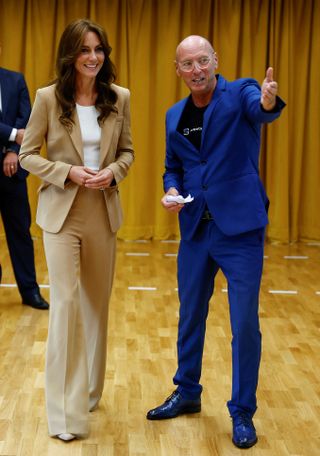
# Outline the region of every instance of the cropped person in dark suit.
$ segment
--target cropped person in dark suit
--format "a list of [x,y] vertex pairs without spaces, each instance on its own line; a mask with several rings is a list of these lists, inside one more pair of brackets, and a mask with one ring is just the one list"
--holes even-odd
[[[258,313],[259,293],[263,261],[264,232],[267,221],[268,199],[259,176],[258,168],[261,124],[276,120],[285,104],[277,95],[277,84],[273,79],[273,69],[269,67],[261,87],[254,79],[247,78],[229,82],[216,72],[218,63],[217,54],[207,40],[199,36],[189,36],[178,45],[176,56],[176,71],[191,91],[190,96],[178,102],[166,114],[166,153],[163,206],[168,210],[179,213],[181,237],[178,258],[178,281],[180,305],[180,313],[178,335],[178,368],[173,380],[178,387],[163,404],[147,413],[147,418],[151,420],[172,418],[184,413],[195,413],[201,410],[201,398],[202,387],[200,381],[206,322],[216,274],[220,268],[227,279],[232,337],[232,393],[227,405],[233,421],[233,442],[238,448],[249,448],[258,441],[252,419],[256,409],[256,392],[261,350],[261,338]],[[183,196],[192,195],[194,200],[183,205],[169,199],[179,195]]]
[[33,242],[30,233],[31,216],[28,198],[26,180],[28,173],[19,166],[18,155],[24,132],[31,110],[29,94],[23,75],[0,67],[0,209],[11,260],[18,288],[24,304],[39,309],[48,309],[49,305],[40,294],[35,271]]

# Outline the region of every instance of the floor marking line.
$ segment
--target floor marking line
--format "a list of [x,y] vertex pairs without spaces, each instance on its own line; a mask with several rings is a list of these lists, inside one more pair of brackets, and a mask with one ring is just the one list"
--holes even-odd
[[128,290],[135,290],[150,291],[154,291],[158,289],[155,287],[151,287],[135,286],[130,286],[129,285]]
[[298,291],[294,290],[268,290],[269,293],[274,294],[290,294],[294,295],[298,294]]
[[[2,283],[1,285],[0,283],[0,287],[7,288],[17,288],[17,284],[8,284]],[[38,284],[39,288],[50,288],[50,285],[48,284]]]
[[180,242],[179,240],[162,240],[159,242],[164,243],[172,243],[176,244]]
[[138,256],[145,257],[150,256],[150,253],[144,252],[126,252],[125,255],[128,256]]
[[287,259],[309,259],[309,257],[307,256],[293,255],[289,256],[291,255],[286,255],[282,258]]
[[141,244],[150,243],[150,240],[146,240],[140,239],[142,240],[126,240],[123,242],[130,243],[139,243]]

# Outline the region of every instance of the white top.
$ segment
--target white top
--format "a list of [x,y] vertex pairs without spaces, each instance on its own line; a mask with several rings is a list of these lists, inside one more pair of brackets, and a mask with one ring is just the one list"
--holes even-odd
[[76,104],[77,112],[80,124],[82,139],[84,158],[84,165],[95,171],[99,171],[100,151],[101,129],[99,125],[97,120],[99,113],[95,107],[96,106],[83,106]]

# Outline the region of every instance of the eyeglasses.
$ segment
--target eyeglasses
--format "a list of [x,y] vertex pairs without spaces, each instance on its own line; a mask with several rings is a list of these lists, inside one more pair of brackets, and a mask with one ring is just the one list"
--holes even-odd
[[196,65],[198,69],[204,69],[208,67],[212,60],[212,55],[211,57],[207,56],[203,56],[205,57],[202,57],[197,60],[187,60],[182,62],[178,62],[179,69],[185,72],[192,72]]

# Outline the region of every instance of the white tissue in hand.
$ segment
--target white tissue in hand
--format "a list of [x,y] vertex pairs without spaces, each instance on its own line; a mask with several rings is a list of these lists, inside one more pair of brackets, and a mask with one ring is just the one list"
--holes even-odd
[[183,204],[191,202],[195,199],[189,194],[185,199],[182,195],[173,196],[175,195],[167,195],[166,197],[166,201],[169,202],[175,202],[179,204]]

